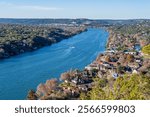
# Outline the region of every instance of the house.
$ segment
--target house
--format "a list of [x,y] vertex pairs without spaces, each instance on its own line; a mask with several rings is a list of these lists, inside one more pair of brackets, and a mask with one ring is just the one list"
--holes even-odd
[[122,54],[119,58],[118,62],[120,63],[124,63],[126,59],[125,58]]
[[103,62],[103,66],[108,67],[112,66],[107,62]]
[[95,62],[99,65],[102,65],[104,63],[101,61],[97,61]]
[[72,80],[70,81],[73,83],[77,85],[79,84],[83,84],[84,82],[84,80],[80,78],[77,77]]
[[90,68],[91,67],[94,69],[98,69],[98,64],[95,62],[94,62],[90,64]]
[[104,52],[108,53],[115,53],[117,51],[113,50],[108,50]]
[[88,65],[88,66],[85,67],[85,69],[90,71],[90,70],[94,69],[92,67]]
[[72,83],[77,84],[78,82],[78,78],[75,78],[71,80]]
[[113,68],[115,68],[117,66],[117,62],[109,62],[110,66]]
[[106,73],[105,71],[101,70],[100,72],[99,70],[97,75],[99,78],[103,78]]
[[71,80],[72,83],[77,84],[78,82],[78,78],[75,78]]
[[112,57],[110,57],[110,61],[113,62],[117,62],[118,60],[116,58]]
[[125,72],[127,72],[131,73],[132,71],[131,67],[129,67],[128,65],[124,67],[126,68],[125,69],[124,68]]
[[129,63],[128,65],[132,70],[137,69],[141,66],[139,64],[134,62],[135,63]]
[[66,83],[69,83],[69,81],[67,80],[63,81]]
[[106,70],[106,67],[102,65],[99,64],[98,67],[99,72],[101,70]]
[[82,80],[84,81],[84,85],[86,83],[91,83],[93,81],[92,78],[87,77],[83,77]]
[[113,73],[112,76],[112,77],[116,79],[120,76],[116,73]]
[[105,61],[105,56],[101,56],[100,59],[101,61]]
[[113,64],[111,64],[108,62],[103,62],[103,66],[107,68],[104,69],[113,69],[114,68]]
[[91,78],[95,76],[95,72],[93,71],[89,71],[88,79],[89,78]]
[[142,62],[141,61],[141,59],[139,58],[135,58],[135,61],[138,63]]
[[71,88],[69,87],[63,87],[63,91],[66,93],[70,92]]
[[125,54],[137,55],[136,54],[138,53],[136,52],[125,52]]
[[84,77],[88,77],[88,71],[86,70],[85,69],[82,73],[83,78]]
[[95,63],[91,63],[91,64],[85,67],[85,69],[91,71],[89,70],[98,69],[98,65]]
[[82,91],[88,91],[88,89],[87,85],[78,85],[79,90]]

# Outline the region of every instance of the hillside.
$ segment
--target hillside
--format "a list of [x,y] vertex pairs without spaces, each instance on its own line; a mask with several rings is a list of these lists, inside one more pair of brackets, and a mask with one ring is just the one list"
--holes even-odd
[[32,51],[40,48],[46,46],[56,43],[64,39],[66,39],[70,37],[80,33],[87,30],[83,27],[70,27],[66,26],[62,28],[61,28],[57,26],[43,26],[35,25],[35,26],[11,24],[0,24],[0,59],[7,58],[11,56],[17,55],[22,53]]

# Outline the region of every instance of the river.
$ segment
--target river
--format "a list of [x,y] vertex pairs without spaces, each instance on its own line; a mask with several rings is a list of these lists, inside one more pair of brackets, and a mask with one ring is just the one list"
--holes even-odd
[[60,74],[71,69],[76,69],[74,68],[82,69],[87,65],[91,63],[92,61],[96,59],[97,55],[105,51],[105,47],[109,34],[105,30],[101,29],[88,29],[88,31],[77,35],[68,39],[62,41],[58,43],[43,48],[36,51],[23,54],[3,60],[0,61],[0,99],[11,100],[19,100],[26,99],[26,96],[29,89],[36,89],[39,83],[44,83],[47,79],[54,78],[59,78]]

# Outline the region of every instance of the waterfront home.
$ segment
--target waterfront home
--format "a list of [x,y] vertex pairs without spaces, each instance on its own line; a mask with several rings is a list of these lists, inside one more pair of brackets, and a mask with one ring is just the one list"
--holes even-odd
[[91,70],[98,69],[98,65],[94,63],[94,65],[92,62],[91,64],[85,67],[85,69],[90,71]]
[[136,52],[132,51],[130,52],[125,52],[125,54],[137,55],[136,54],[138,53]]
[[103,63],[103,61],[96,61],[98,65],[102,65]]
[[90,71],[90,70],[94,69],[89,65],[84,67],[86,68],[85,69]]
[[108,50],[104,52],[107,53],[111,53],[112,54],[116,52],[115,50]]
[[100,56],[99,61],[105,61],[105,57],[106,59],[105,54],[107,53],[104,53],[103,56]]

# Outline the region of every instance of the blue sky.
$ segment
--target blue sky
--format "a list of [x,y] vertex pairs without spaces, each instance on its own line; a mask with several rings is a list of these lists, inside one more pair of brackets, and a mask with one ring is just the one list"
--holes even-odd
[[0,18],[80,18],[101,19],[138,19],[142,18],[145,19],[150,19],[150,0],[0,0]]

